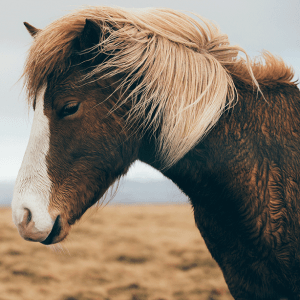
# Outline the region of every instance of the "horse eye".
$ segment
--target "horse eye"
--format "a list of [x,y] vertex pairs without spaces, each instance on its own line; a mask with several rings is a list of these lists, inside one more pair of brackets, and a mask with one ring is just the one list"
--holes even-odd
[[79,103],[75,102],[71,103],[69,103],[62,108],[59,114],[59,115],[61,118],[74,114],[78,111],[79,105]]

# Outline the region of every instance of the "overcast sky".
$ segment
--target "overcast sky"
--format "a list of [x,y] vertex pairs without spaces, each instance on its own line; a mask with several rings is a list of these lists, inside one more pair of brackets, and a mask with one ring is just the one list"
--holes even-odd
[[[0,102],[1,106],[0,113],[0,180],[10,180],[15,179],[23,157],[29,136],[32,117],[32,113],[28,113],[24,96],[21,92],[22,85],[18,80],[21,74],[26,54],[31,42],[31,38],[23,26],[23,22],[26,21],[39,28],[43,27],[72,10],[84,5],[103,5],[140,8],[138,7],[165,7],[197,13],[219,25],[221,31],[227,34],[232,44],[237,44],[243,47],[252,57],[258,55],[264,49],[269,50],[274,54],[279,55],[289,64],[293,66],[296,72],[296,77],[300,77],[300,0],[207,0],[203,1],[199,0],[163,0],[141,1],[130,0],[126,1],[114,0],[108,1],[50,0],[46,1],[26,0],[2,0],[0,6]],[[158,174],[139,164],[131,172],[130,177],[142,177],[159,178]]]

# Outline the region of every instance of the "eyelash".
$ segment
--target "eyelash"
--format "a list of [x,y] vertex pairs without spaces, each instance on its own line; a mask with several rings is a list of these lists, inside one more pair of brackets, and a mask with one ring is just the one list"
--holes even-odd
[[80,103],[78,102],[70,102],[72,103],[68,103],[60,110],[59,115],[59,117],[63,118],[74,114],[78,111]]

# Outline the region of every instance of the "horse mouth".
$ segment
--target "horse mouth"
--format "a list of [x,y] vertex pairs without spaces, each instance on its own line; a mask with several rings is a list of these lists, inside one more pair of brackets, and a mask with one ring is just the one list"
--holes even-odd
[[62,231],[62,229],[61,218],[59,214],[58,216],[57,216],[52,229],[50,233],[47,238],[43,241],[41,241],[42,244],[47,245],[54,244],[60,241],[64,238],[64,236],[60,238],[61,237],[59,237]]

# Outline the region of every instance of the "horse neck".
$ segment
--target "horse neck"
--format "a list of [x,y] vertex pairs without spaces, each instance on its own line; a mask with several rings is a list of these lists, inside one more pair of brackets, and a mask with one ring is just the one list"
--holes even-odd
[[[292,101],[296,103],[291,107],[298,107],[296,99],[300,99],[299,89],[293,85],[279,84],[262,88],[265,99],[251,87],[241,82],[236,82],[236,86],[239,97],[239,100],[233,108],[223,114],[217,124],[203,140],[198,143],[195,147],[180,160],[169,169],[164,169],[159,161],[155,148],[154,140],[145,135],[139,154],[139,159],[157,169],[176,184],[192,199],[203,197],[202,188],[207,189],[209,184],[214,194],[214,186],[218,185],[219,191],[223,193],[234,185],[242,187],[244,183],[250,180],[250,172],[258,162],[258,158],[263,156],[262,149],[256,147],[258,137],[262,144],[268,144],[268,135],[259,129],[268,126],[272,131],[275,126],[276,120],[286,126],[290,126],[279,119],[284,116],[273,116],[274,112],[285,110],[285,114],[294,115],[287,104]],[[273,157],[267,157],[266,160],[273,160]]]
[[[213,174],[214,170],[215,162],[220,158],[220,154],[218,153],[218,149],[223,148],[221,144],[224,137],[224,128],[231,116],[226,111],[217,124],[204,139],[200,142],[182,158],[171,167],[172,168],[165,169],[158,158],[159,156],[156,151],[155,140],[151,134],[144,136],[141,145],[139,152],[139,159],[142,161],[158,170],[180,187],[189,197],[193,197],[196,192],[194,186],[198,190],[201,185],[202,178],[208,173]],[[240,104],[236,104],[235,111],[236,107]]]
[[180,160],[171,167],[167,169],[164,168],[161,162],[157,158],[157,154],[155,150],[155,142],[151,139],[145,139],[140,148],[139,155],[139,159],[143,162],[151,166],[159,171],[164,175],[175,183],[185,194],[191,198],[193,195],[193,186],[197,186],[200,180],[201,180],[199,176],[202,172],[206,164],[205,161],[207,160],[206,155],[200,154],[197,149],[192,150]]

